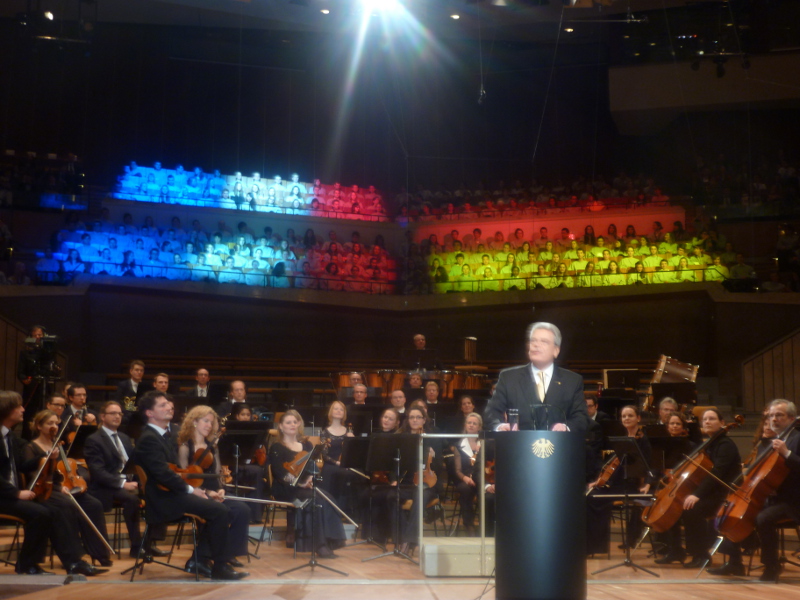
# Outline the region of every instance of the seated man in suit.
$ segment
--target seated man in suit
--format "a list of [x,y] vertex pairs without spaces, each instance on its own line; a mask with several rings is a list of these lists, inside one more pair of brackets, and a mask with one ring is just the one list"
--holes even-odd
[[221,419],[231,414],[234,404],[247,402],[246,398],[247,390],[245,383],[240,380],[235,380],[230,383],[229,390],[228,399],[218,405],[215,409]]
[[125,411],[136,411],[136,401],[153,387],[149,384],[143,382],[145,370],[145,365],[143,361],[139,360],[134,360],[130,363],[129,370],[130,378],[123,381],[119,384],[114,399],[120,403]]
[[[549,429],[555,431],[572,431],[583,437],[587,428],[587,416],[582,377],[574,372],[555,366],[554,362],[560,352],[562,338],[560,330],[552,323],[536,322],[528,328],[528,353],[530,364],[506,369],[501,372],[494,393],[485,410],[486,428],[498,431]],[[519,418],[518,423],[511,424],[505,421],[509,410],[516,410]]]
[[[104,511],[110,510],[115,500],[122,504],[123,514],[131,544],[130,554],[133,558],[138,555],[141,539],[139,524],[139,514],[140,500],[138,494],[138,483],[127,479],[125,473],[130,469],[134,450],[130,437],[118,430],[122,421],[122,407],[117,401],[109,401],[102,406],[99,416],[100,428],[85,440],[84,454],[90,474],[89,491],[102,502]],[[151,546],[145,553],[163,557],[166,553]]]
[[[204,368],[200,368],[196,370],[195,379],[197,383],[194,387],[187,392],[188,397],[207,398],[210,394],[210,386],[209,388],[210,375],[208,370]],[[203,402],[207,402],[205,399]]]
[[587,396],[585,399],[588,418],[593,421],[598,422],[612,419],[611,417],[606,413],[598,409],[597,399],[593,396]]
[[[226,557],[231,556],[229,536],[230,511],[223,503],[209,498],[204,490],[187,484],[179,475],[169,468],[169,464],[178,465],[178,455],[174,445],[164,436],[174,413],[173,403],[167,394],[153,390],[139,400],[139,411],[147,424],[138,439],[135,454],[135,461],[144,471],[147,477],[145,489],[146,515],[149,523],[164,523],[180,518],[185,512],[196,515],[207,521],[201,530],[198,551],[186,564],[186,572],[198,572],[213,579],[224,580],[240,580],[249,574],[235,571],[227,561]],[[213,566],[208,565],[207,556],[213,561]]]

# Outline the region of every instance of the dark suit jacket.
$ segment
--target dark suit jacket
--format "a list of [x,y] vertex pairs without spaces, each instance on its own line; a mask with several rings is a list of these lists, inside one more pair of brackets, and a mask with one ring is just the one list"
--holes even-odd
[[[0,438],[0,500],[16,500],[19,489],[19,481],[17,480],[12,485],[11,476],[11,464],[6,451],[5,441]],[[24,464],[23,448],[27,445],[25,441],[12,432],[11,435],[11,450],[13,454],[17,473],[18,475],[29,470],[28,466]]]
[[588,426],[583,381],[580,375],[559,367],[554,367],[552,379],[549,384],[545,400],[547,410],[542,406],[532,377],[530,363],[501,371],[494,395],[488,403],[484,413],[485,426],[489,429],[495,429],[500,423],[505,422],[505,414],[509,408],[519,409],[519,429],[524,430],[545,429],[547,424],[551,428],[556,423],[566,423],[570,430],[583,436]]
[[[186,509],[180,498],[188,497],[186,482],[168,467],[168,463],[178,465],[178,457],[174,445],[168,440],[159,435],[155,429],[146,425],[137,441],[135,452],[135,463],[143,469],[147,477],[145,488],[145,493],[147,520],[153,523],[162,523],[176,519],[183,515]],[[166,490],[160,489],[159,484],[167,488]]]
[[[66,434],[68,434],[77,430],[77,426],[72,423],[75,416],[75,412],[71,405],[68,404],[62,415],[62,423],[61,427],[64,429]],[[84,406],[84,414],[92,414],[95,418],[95,424],[99,424],[98,413],[87,406]]]
[[84,456],[91,476],[88,485],[88,491],[102,502],[104,511],[110,510],[113,503],[113,493],[121,488],[120,472],[131,465],[134,454],[134,449],[130,438],[124,433],[118,432],[119,439],[129,459],[125,466],[121,464],[122,460],[112,439],[104,430],[98,428],[98,431],[87,437],[84,448]]
[[135,397],[137,401],[142,396],[153,388],[152,384],[144,381],[140,382],[138,386],[137,392],[134,393],[130,378],[128,378],[120,383],[117,388],[114,399],[118,402],[122,403],[122,407],[125,408],[123,401],[125,397]]
[[787,448],[792,452],[786,460],[786,464],[789,469],[789,473],[784,481],[778,489],[776,496],[776,501],[788,503],[794,506],[800,506],[800,432],[794,427],[785,440]]

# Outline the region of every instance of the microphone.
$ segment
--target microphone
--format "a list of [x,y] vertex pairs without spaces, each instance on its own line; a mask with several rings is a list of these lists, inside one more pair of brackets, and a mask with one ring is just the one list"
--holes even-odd
[[552,405],[546,402],[539,403],[531,402],[531,410],[534,417],[534,427],[539,431],[539,425],[537,416],[538,414],[537,408],[543,407],[545,411],[545,426],[544,430],[548,431],[550,430],[549,421],[549,408],[551,407],[558,410],[561,414],[563,421],[556,421],[559,422],[563,422],[566,426],[567,419],[565,411],[560,407],[556,405]]

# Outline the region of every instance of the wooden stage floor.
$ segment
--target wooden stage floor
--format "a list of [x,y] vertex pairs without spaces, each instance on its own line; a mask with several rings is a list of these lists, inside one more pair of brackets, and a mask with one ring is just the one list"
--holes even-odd
[[[295,559],[280,541],[270,546],[262,545],[259,560],[253,559],[247,569],[251,574],[249,578],[236,583],[195,582],[192,575],[158,565],[147,565],[143,575],[133,584],[119,574],[134,562],[126,557],[117,560],[109,572],[100,576],[63,585],[63,571],[52,577],[57,586],[31,585],[34,579],[39,583],[44,579],[14,576],[11,567],[0,567],[0,599],[13,598],[28,600],[106,600],[117,598],[128,600],[192,599],[260,600],[273,598],[285,600],[393,600],[475,600],[485,591],[487,600],[496,598],[490,583],[486,578],[431,578],[423,575],[419,567],[403,559],[390,557],[364,563],[360,560],[380,552],[375,546],[363,545],[337,550],[338,558],[319,562],[349,573],[348,578],[320,569],[303,569],[279,578],[277,572],[308,562],[309,554],[301,554]],[[635,561],[659,574],[659,579],[626,566],[589,578],[587,597],[591,600],[640,600],[674,598],[685,600],[745,600],[769,596],[770,600],[800,600],[800,568],[791,566],[782,576],[780,584],[761,584],[755,577],[721,578],[704,574],[695,580],[696,570],[689,571],[677,565],[659,567],[646,557],[646,550],[639,550],[634,556]],[[619,550],[609,559],[587,561],[587,572],[620,562],[623,558]],[[177,551],[172,563],[183,565],[189,554],[185,546]]]

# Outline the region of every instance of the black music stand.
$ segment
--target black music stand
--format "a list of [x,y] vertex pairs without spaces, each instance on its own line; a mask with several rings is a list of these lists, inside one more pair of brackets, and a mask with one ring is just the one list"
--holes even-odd
[[[79,459],[84,459],[84,447],[87,438],[98,430],[98,425],[82,425],[76,430],[74,440],[68,445],[67,452],[70,458]],[[66,435],[63,437],[66,439]]]
[[[367,459],[370,443],[370,439],[365,437],[344,438],[340,464],[341,467],[352,471],[364,477],[369,485],[370,478],[367,469]],[[367,537],[350,545],[373,544],[386,551],[385,546],[379,543],[372,538],[372,497],[370,493],[369,498],[369,506],[368,513],[369,525]],[[358,531],[356,531],[356,539],[358,535]]]
[[[648,476],[650,471],[646,461],[635,439],[627,436],[609,437],[609,444],[619,458],[624,479]],[[632,549],[627,540],[623,540],[625,548],[625,559],[621,562],[595,571],[590,574],[594,575],[624,566],[631,567],[634,571],[638,569],[657,577],[661,577],[658,574],[633,562],[631,558]],[[623,494],[616,495],[623,501],[623,522],[628,523],[630,517],[631,503],[630,494],[626,488]],[[611,495],[604,495],[604,497],[611,497]]]
[[[278,573],[277,576],[281,576],[309,566],[312,570],[316,567],[320,567],[330,571],[341,575],[348,576],[346,572],[340,571],[322,564],[317,560],[316,539],[315,535],[317,503],[317,480],[319,476],[319,472],[316,467],[316,461],[321,457],[324,446],[318,443],[307,455],[301,471],[293,484],[294,487],[307,476],[311,476],[312,485],[311,508],[312,513],[311,522],[311,557],[307,563]],[[301,508],[297,508],[297,515],[300,515]]]
[[380,415],[386,407],[385,405],[378,406],[364,405],[356,405],[352,404],[347,407],[347,423],[353,425],[353,432],[356,437],[362,437],[371,435],[376,428],[375,424]]
[[365,562],[389,556],[396,556],[407,559],[414,564],[420,564],[410,556],[400,551],[400,520],[401,510],[400,487],[403,477],[408,473],[414,472],[417,468],[417,457],[419,438],[417,434],[382,434],[371,437],[367,459],[367,472],[372,473],[377,471],[394,472],[397,484],[395,498],[395,527],[393,533],[394,549],[375,556],[361,559]]

